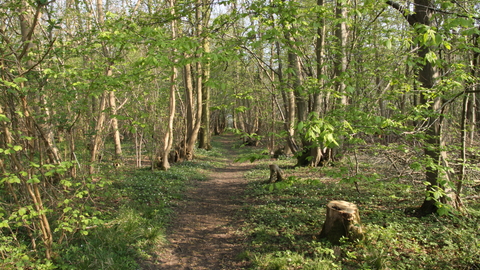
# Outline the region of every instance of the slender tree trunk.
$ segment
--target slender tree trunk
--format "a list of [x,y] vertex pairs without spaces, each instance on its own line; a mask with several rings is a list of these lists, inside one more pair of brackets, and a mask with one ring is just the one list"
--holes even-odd
[[73,166],[71,166],[69,170],[71,179],[72,178],[76,178],[77,176],[77,171],[78,161],[75,152],[76,151],[75,144],[75,128],[71,127],[67,129],[67,140],[69,148],[70,156],[70,162],[72,162]]
[[[53,254],[53,237],[48,218],[47,218],[45,209],[43,205],[42,197],[40,193],[39,188],[37,183],[33,184],[26,183],[27,188],[30,195],[34,204],[36,210],[39,215],[40,225],[40,229],[42,233],[42,239],[45,246],[46,259],[51,259]],[[30,175],[29,179],[32,176]]]
[[[186,136],[187,138],[191,136],[193,132],[194,124],[194,94],[192,78],[192,72],[191,63],[190,65],[189,63],[184,66],[183,71],[183,76],[185,92],[185,97],[186,103],[185,101],[186,109]],[[183,56],[186,57],[186,55]]]
[[[294,135],[295,129],[294,128],[296,119],[299,122],[305,121],[307,117],[308,111],[308,107],[306,102],[305,97],[301,89],[302,82],[301,75],[300,61],[298,55],[293,52],[294,47],[292,37],[291,39],[290,33],[286,32],[286,40],[289,40],[288,45],[289,49],[288,54],[288,66],[290,71],[289,76],[288,82],[290,86],[291,90],[289,88],[289,107],[290,113],[294,112],[290,119],[290,128],[292,131],[292,136]],[[301,154],[297,156],[297,166],[305,166],[309,164],[308,158],[310,157],[312,143],[306,140],[303,135],[301,141],[302,145]]]
[[[187,138],[186,143],[186,148],[185,152],[187,161],[193,159],[193,155],[195,144],[197,140],[199,132],[201,125],[201,120],[203,112],[202,99],[202,80],[201,76],[197,76],[196,89],[196,94],[197,94],[196,98],[197,102],[196,106],[197,110],[196,111],[196,115],[191,132]],[[202,64],[197,62],[196,67],[197,70],[201,70]]]
[[[106,119],[105,110],[107,106],[108,98],[108,92],[104,91],[101,96],[100,100],[100,104],[97,111],[93,109],[92,114],[98,114],[94,129],[94,134],[90,146],[90,158],[89,173],[92,174],[95,172],[94,166],[98,159],[99,155],[100,148],[102,143],[104,130],[105,120]],[[97,22],[99,26],[103,26],[104,22],[104,17],[103,0],[97,0],[96,3],[97,18]],[[111,65],[108,65],[105,71],[105,76],[112,76],[112,70]],[[104,57],[108,57],[108,49],[103,43],[102,46]],[[95,99],[92,99],[92,105],[96,105]]]
[[[323,77],[325,74],[324,60],[325,56],[325,35],[326,29],[325,16],[321,14],[318,19],[320,23],[319,27],[317,29],[317,36],[315,52],[316,52],[316,70],[317,74],[316,75],[318,87],[320,89],[322,89],[324,84],[324,79]],[[318,117],[320,116],[322,109],[322,96],[320,91],[313,94],[313,109],[312,111],[316,112]],[[317,0],[317,6],[323,7],[324,3],[324,0]],[[325,95],[325,101],[328,101],[328,97]],[[326,112],[326,107],[324,111]]]
[[[210,117],[210,87],[208,86],[208,82],[210,79],[210,59],[206,59],[202,69],[201,76],[203,76],[203,84],[202,88],[203,94],[202,125],[200,130],[199,139],[199,143],[198,147],[202,149],[209,150],[211,149],[211,140]],[[200,9],[201,13],[202,32],[203,32],[203,28],[207,28],[210,21],[211,9],[211,3],[207,0],[202,0],[202,5]],[[210,48],[210,39],[207,35],[202,38],[202,47],[204,52],[204,56],[209,58]]]
[[[170,79],[170,86],[169,109],[169,117],[167,129],[164,139],[164,143],[163,156],[162,160],[161,169],[166,170],[170,169],[170,165],[168,160],[168,156],[171,150],[173,143],[173,135],[176,101],[176,89],[177,69],[175,64],[175,60],[173,59],[172,69],[172,73]],[[172,35],[172,39],[175,40],[176,38],[176,21],[172,19],[171,25]],[[169,0],[170,7],[171,9],[171,13],[172,17],[175,17],[175,13],[174,8],[175,4],[174,0]],[[175,56],[177,51],[174,48],[172,55]]]
[[[470,100],[468,108],[469,114],[468,112],[469,128],[469,142],[471,145],[474,141],[474,137],[476,128],[477,110],[478,109],[477,102],[477,94],[480,90],[480,86],[477,84],[473,89],[472,97]],[[480,53],[477,49],[477,51],[473,52],[472,64],[472,68],[471,73],[473,77],[479,77],[480,73]],[[476,48],[480,48],[479,44],[480,34],[473,34],[473,46]],[[480,31],[480,26],[478,28]]]
[[276,42],[276,49],[278,60],[278,72],[277,72],[279,80],[279,89],[282,94],[282,97],[285,105],[286,119],[284,123],[285,130],[287,131],[287,144],[288,148],[286,148],[287,152],[296,153],[298,149],[298,147],[294,139],[295,133],[295,94],[292,90],[287,89],[285,80],[283,74],[283,63],[281,59],[281,47],[279,42]]
[[[320,23],[319,27],[317,29],[317,36],[315,52],[316,52],[316,76],[318,87],[317,92],[313,93],[312,102],[312,110],[316,115],[316,117],[320,117],[322,110],[322,97],[320,89],[322,89],[324,84],[324,79],[323,77],[325,73],[324,62],[325,55],[324,54],[326,25],[324,16],[320,15],[318,19]],[[324,155],[322,147],[310,145],[310,151],[309,155],[311,158],[308,165],[314,167],[316,167],[321,161]],[[327,105],[329,101],[329,93],[327,93],[323,99],[324,103],[324,112],[327,112]],[[324,3],[324,0],[317,0],[317,6],[323,7]]]
[[347,17],[347,10],[345,6],[345,0],[337,0],[336,5],[336,19],[339,21],[336,27],[335,33],[337,41],[337,46],[335,56],[334,70],[336,79],[336,88],[337,92],[341,95],[340,105],[347,105],[348,101],[346,93],[345,94],[346,85],[344,81],[344,74],[347,69],[348,60],[347,58],[346,51],[347,35],[348,35],[346,22],[345,20]]
[[[461,153],[460,153],[462,162],[460,168],[456,185],[456,192],[457,204],[461,205],[460,196],[466,176],[467,163],[468,159],[467,154],[467,149],[473,142],[475,133],[476,117],[475,109],[476,95],[477,90],[478,86],[472,86],[465,90],[472,92],[465,94],[463,101],[463,108],[461,120]],[[471,74],[474,78],[477,76],[479,66],[479,62],[480,52],[474,52],[471,63],[472,63],[472,67]],[[473,38],[473,46],[478,48],[478,43],[479,35],[474,33]]]
[[[210,64],[208,60],[204,65],[203,72],[203,80],[204,84],[202,88],[203,94],[203,103],[202,126],[200,130],[199,139],[199,148],[207,150],[211,149],[211,140],[210,117],[210,87],[207,85],[210,78]],[[204,52],[208,54],[210,51],[209,39],[205,38],[203,44]]]
[[112,126],[114,143],[115,151],[115,155],[114,159],[119,162],[122,158],[122,150],[121,139],[118,122],[118,118],[116,117],[117,113],[116,99],[114,91],[110,91],[109,94],[109,105],[110,103],[111,112],[113,116],[111,120],[111,124]]
[[463,109],[461,119],[461,161],[460,170],[457,181],[456,186],[456,194],[459,199],[463,187],[463,183],[465,179],[466,169],[467,158],[466,151],[468,144],[468,132],[467,128],[468,124],[468,106],[470,102],[470,94],[465,94],[463,101]]
[[[95,172],[94,165],[97,161],[103,137],[104,125],[105,120],[106,116],[105,117],[105,112],[107,101],[107,92],[104,92],[100,99],[100,104],[98,110],[98,114],[97,119],[94,130],[94,134],[91,141],[90,146],[90,158],[89,173],[92,174]],[[107,74],[111,73],[111,68],[106,71]]]
[[[22,149],[3,156],[5,160],[0,161],[0,170],[7,175],[16,176],[20,181],[12,183],[5,179],[6,185],[12,194],[3,194],[13,197],[19,208],[28,205],[33,205],[35,216],[26,218],[34,222],[24,227],[28,236],[30,236],[33,248],[36,248],[36,238],[41,237],[46,258],[51,260],[52,256],[53,237],[47,215],[48,211],[43,206],[43,202],[39,187],[40,181],[35,173],[42,173],[40,166],[46,164],[58,163],[60,158],[54,147],[47,137],[47,133],[36,121],[36,115],[32,115],[29,101],[31,97],[13,87],[5,87],[6,84],[2,83],[2,96],[0,100],[0,114],[4,114],[0,122],[2,128],[0,132],[2,148],[12,147],[14,145],[21,146]],[[18,15],[18,21],[20,25],[20,39],[15,38],[21,44],[9,44],[8,34],[4,33],[4,25],[0,26],[2,33],[2,41],[3,47],[13,49],[11,56],[15,57],[13,66],[10,60],[0,58],[1,70],[0,74],[2,81],[18,85],[18,89],[28,89],[25,81],[16,82],[20,77],[15,75],[20,73],[24,80],[40,61],[34,64],[33,60],[24,58],[30,54],[32,47],[35,43],[35,30],[43,8],[39,4],[35,8],[25,1],[20,1],[15,11]],[[5,167],[6,163],[10,167],[7,174]],[[43,187],[49,183],[42,182]],[[12,18],[12,24],[16,20]],[[7,74],[4,70],[10,70]],[[9,12],[7,7],[5,12]]]
[[[185,154],[187,160],[193,159],[194,148],[197,141],[198,136],[201,125],[201,121],[203,113],[203,75],[203,67],[201,62],[197,61],[195,65],[196,71],[196,81],[195,85],[197,97],[197,109],[196,113],[195,122],[191,129],[191,133],[187,134]],[[196,9],[195,13],[196,23],[195,33],[198,38],[200,38],[202,34],[203,30],[203,26],[201,18],[202,12],[201,13],[202,5],[202,0],[197,0],[196,5]],[[201,55],[197,55],[197,59],[201,57]],[[192,76],[191,71],[189,76]],[[185,87],[190,87],[189,85]]]
[[306,100],[306,96],[301,89],[302,85],[302,77],[301,73],[300,60],[297,54],[290,52],[288,56],[289,60],[289,68],[294,72],[290,73],[291,75],[291,80],[293,92],[295,96],[295,103],[297,119],[299,121],[305,121],[307,117],[308,112],[308,108]]

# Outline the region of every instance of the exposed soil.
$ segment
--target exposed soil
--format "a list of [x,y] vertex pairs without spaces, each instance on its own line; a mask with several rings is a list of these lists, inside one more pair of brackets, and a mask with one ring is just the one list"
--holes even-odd
[[151,264],[142,269],[164,269],[175,270],[180,269],[184,270],[191,269],[199,270],[206,269],[210,270],[225,269],[244,269],[247,265],[238,256],[242,251],[242,238],[238,230],[242,221],[240,213],[242,209],[243,200],[242,199],[246,184],[244,173],[251,168],[251,163],[234,163],[235,152],[232,146],[236,138],[230,134],[214,138],[222,144],[222,148],[228,149],[229,153],[225,158],[226,166],[222,168],[216,168],[209,176],[208,181],[196,181],[193,188],[186,194],[186,201],[175,209],[176,215],[169,230],[167,238],[170,244],[159,252],[156,262]]

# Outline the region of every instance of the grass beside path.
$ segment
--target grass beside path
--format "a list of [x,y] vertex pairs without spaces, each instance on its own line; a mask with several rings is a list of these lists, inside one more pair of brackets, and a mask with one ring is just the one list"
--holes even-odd
[[197,181],[204,181],[214,168],[225,167],[228,160],[225,156],[233,142],[228,140],[235,139],[229,135],[227,142],[219,143],[213,142],[215,147],[211,151],[197,150],[195,160],[176,164],[168,171],[153,171],[148,168],[138,169],[126,166],[116,170],[111,169],[103,174],[106,181],[111,183],[92,195],[94,206],[98,208],[98,215],[103,221],[103,226],[94,226],[89,230],[89,234],[76,241],[70,242],[67,249],[63,250],[57,265],[62,269],[144,269],[141,262],[155,259],[154,255],[159,247],[165,244],[167,226],[175,215],[174,208],[185,199],[185,193],[192,188],[192,184]]

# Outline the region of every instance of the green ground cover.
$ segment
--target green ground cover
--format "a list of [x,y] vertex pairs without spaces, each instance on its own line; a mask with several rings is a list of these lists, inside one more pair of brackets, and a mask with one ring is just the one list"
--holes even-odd
[[[478,200],[464,200],[466,212],[441,216],[418,217],[414,209],[420,206],[424,197],[424,184],[416,179],[417,175],[412,171],[401,175],[385,162],[375,162],[375,156],[366,156],[364,164],[360,159],[353,167],[348,157],[332,166],[321,168],[293,168],[294,160],[288,159],[273,161],[281,166],[288,179],[283,183],[268,183],[269,175],[268,166],[272,161],[257,161],[257,167],[246,175],[249,181],[248,197],[250,202],[245,206],[247,215],[244,230],[248,245],[247,251],[242,256],[252,260],[252,269],[466,269],[471,270],[480,269],[480,216]],[[361,219],[366,231],[365,239],[352,243],[345,241],[339,247],[317,238],[325,219],[325,205],[332,200],[344,200],[354,203],[359,207]],[[467,195],[478,194],[474,189],[467,187]],[[362,176],[353,177],[352,170],[359,170]],[[358,192],[353,181],[358,182]]]
[[116,169],[104,170],[101,178],[110,183],[93,193],[91,202],[99,211],[98,218],[102,219],[102,224],[91,229],[88,234],[68,244],[61,252],[60,260],[56,265],[63,269],[141,269],[141,260],[148,260],[156,250],[165,243],[165,233],[170,221],[174,214],[174,207],[183,199],[183,195],[190,186],[192,180],[206,180],[206,171],[221,164],[216,160],[222,155],[215,150],[207,151],[197,150],[197,160],[175,164],[169,171],[152,170],[149,168],[137,169],[126,166]]
[[[244,252],[238,255],[238,259],[248,261],[251,269],[460,269],[471,270],[480,269],[480,202],[478,196],[479,188],[475,181],[466,182],[463,195],[466,212],[437,216],[418,217],[414,211],[423,201],[425,189],[421,174],[410,168],[411,162],[401,162],[400,157],[390,156],[390,160],[380,151],[358,151],[355,155],[348,153],[341,161],[322,168],[294,168],[294,158],[281,158],[277,160],[262,159],[264,151],[258,148],[242,147],[240,139],[236,144],[235,152],[252,157],[256,166],[245,175],[249,184],[245,194],[245,208],[237,214],[246,221],[239,230],[243,238]],[[58,253],[53,263],[35,262],[35,269],[142,269],[142,262],[151,259],[157,249],[165,243],[165,233],[174,214],[174,207],[184,199],[183,195],[191,186],[192,180],[204,180],[211,169],[226,166],[226,146],[213,141],[213,151],[197,150],[195,161],[176,164],[168,171],[155,171],[124,166],[119,168],[105,167],[98,177],[105,184],[96,184],[83,208],[92,210],[97,220],[85,228],[86,234],[77,234],[73,239],[66,239],[55,249]],[[361,219],[366,232],[365,239],[352,243],[344,241],[338,247],[318,238],[325,216],[325,205],[332,200],[344,200],[354,203],[359,207]],[[280,183],[268,184],[269,174],[268,165],[272,163],[279,164],[286,176],[286,180]],[[19,258],[28,252],[25,248],[12,246],[11,250],[2,251]],[[32,262],[18,260],[16,269],[28,269]]]

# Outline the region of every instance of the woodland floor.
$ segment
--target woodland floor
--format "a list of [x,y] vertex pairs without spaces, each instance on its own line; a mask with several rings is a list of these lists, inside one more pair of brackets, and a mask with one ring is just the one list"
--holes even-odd
[[245,263],[238,259],[238,255],[242,252],[242,239],[238,231],[243,218],[239,214],[242,209],[243,201],[242,197],[247,183],[243,174],[252,167],[250,163],[233,163],[236,153],[232,146],[237,138],[232,135],[222,135],[214,138],[226,152],[223,166],[219,166],[210,173],[206,181],[195,181],[192,188],[187,192],[185,199],[175,210],[175,216],[167,232],[168,245],[160,249],[156,260],[142,265],[143,269],[153,269],[182,270],[193,269],[198,270],[207,269],[211,270],[224,269],[242,269],[246,267]]

